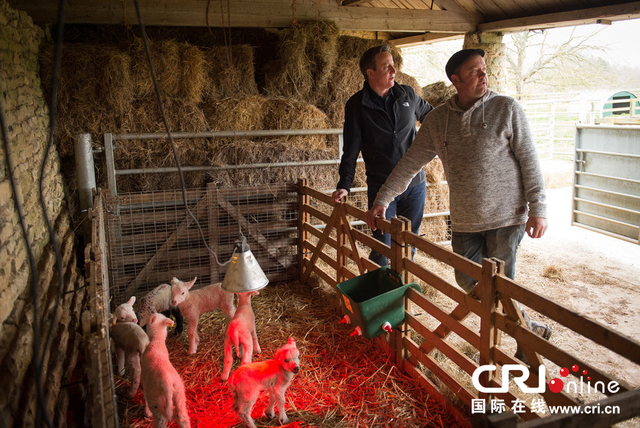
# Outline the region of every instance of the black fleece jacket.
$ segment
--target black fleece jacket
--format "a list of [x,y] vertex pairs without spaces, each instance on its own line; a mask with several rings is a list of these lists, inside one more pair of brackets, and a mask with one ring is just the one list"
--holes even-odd
[[[337,185],[337,189],[343,188],[349,191],[353,182],[358,154],[362,152],[366,170],[368,188],[379,188],[410,146],[416,134],[415,121],[422,121],[433,108],[430,104],[417,95],[410,86],[395,83],[393,89],[395,100],[394,104],[395,124],[385,110],[378,106],[372,101],[367,83],[365,82],[363,89],[352,96],[346,103],[343,135],[344,139],[343,153],[339,169],[340,180]],[[425,180],[425,174],[422,170],[414,178],[409,187],[415,186]]]

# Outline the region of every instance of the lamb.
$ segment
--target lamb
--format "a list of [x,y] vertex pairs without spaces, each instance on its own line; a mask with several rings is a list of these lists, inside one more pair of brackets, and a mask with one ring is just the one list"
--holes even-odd
[[175,305],[171,306],[171,285],[166,283],[158,286],[149,292],[136,303],[134,307],[140,321],[140,326],[145,328],[149,319],[153,314],[158,312],[162,313],[166,316],[173,315],[176,319],[176,331],[179,335],[183,330],[183,318],[181,312]]
[[233,355],[232,346],[235,346],[237,356],[242,358],[241,364],[246,364],[251,363],[254,350],[258,353],[261,353],[255,328],[255,317],[251,305],[251,296],[259,294],[258,290],[244,293],[238,293],[239,299],[238,305],[233,319],[229,323],[226,332],[224,352],[224,364],[221,378],[224,382],[228,379],[231,368],[233,364]]
[[142,381],[145,400],[145,416],[153,417],[154,427],[165,427],[176,418],[179,428],[191,427],[187,408],[185,388],[181,377],[171,363],[166,345],[167,327],[173,325],[173,321],[161,314],[153,314],[148,323],[150,342],[142,357]]
[[118,370],[118,374],[122,377],[125,373],[125,358],[127,362],[127,366],[131,368],[133,372],[130,389],[127,394],[127,398],[132,398],[137,391],[140,383],[141,368],[140,359],[142,355],[149,343],[149,338],[142,328],[134,322],[119,322],[111,324],[110,331],[110,336],[113,340],[116,347]]
[[132,322],[137,324],[138,320],[135,312],[133,306],[136,300],[135,296],[131,296],[130,300],[117,306],[114,312],[112,321],[114,325],[117,322]]
[[206,312],[220,308],[229,320],[234,316],[236,309],[233,302],[233,294],[222,290],[221,283],[213,284],[191,292],[189,291],[197,280],[197,276],[191,281],[186,283],[174,277],[171,281],[172,305],[178,306],[189,324],[188,330],[189,344],[189,354],[196,353],[199,340],[197,328],[200,315]]

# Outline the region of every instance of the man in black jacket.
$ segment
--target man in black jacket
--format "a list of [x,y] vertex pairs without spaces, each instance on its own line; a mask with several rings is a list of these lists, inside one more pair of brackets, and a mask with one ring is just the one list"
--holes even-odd
[[[395,166],[410,146],[416,134],[415,121],[422,121],[434,107],[418,96],[410,86],[395,83],[396,72],[390,46],[382,45],[367,50],[360,59],[360,67],[365,79],[364,87],[347,101],[345,109],[344,138],[343,152],[339,169],[340,179],[331,199],[338,202],[349,193],[354,178],[357,159],[361,151],[365,163],[368,192],[368,208],[370,209],[378,191]],[[426,191],[425,184],[425,174],[422,169],[413,179],[406,191],[394,199],[387,209],[385,216],[388,220],[397,215],[408,218],[411,222],[413,232],[418,233],[423,215]],[[388,259],[372,249],[369,259],[382,266],[388,264]],[[390,236],[379,229],[373,232],[373,237],[390,246]]]

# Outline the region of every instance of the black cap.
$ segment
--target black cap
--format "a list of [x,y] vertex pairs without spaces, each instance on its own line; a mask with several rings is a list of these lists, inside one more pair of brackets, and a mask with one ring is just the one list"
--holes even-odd
[[447,75],[450,80],[456,69],[461,65],[469,58],[473,55],[478,54],[484,57],[485,51],[481,49],[464,49],[457,52],[451,56],[446,65],[445,70]]

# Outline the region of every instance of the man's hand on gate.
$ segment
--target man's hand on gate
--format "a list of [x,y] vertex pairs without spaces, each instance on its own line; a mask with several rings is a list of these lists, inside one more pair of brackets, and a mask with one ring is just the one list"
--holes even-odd
[[377,229],[376,224],[376,217],[380,216],[384,219],[386,211],[386,207],[379,205],[374,205],[366,214],[366,221],[370,228],[374,231]]

